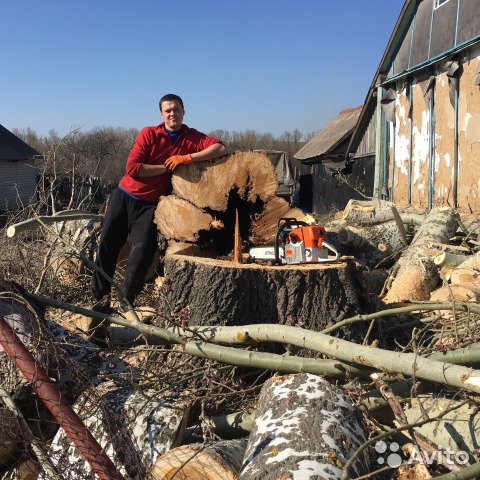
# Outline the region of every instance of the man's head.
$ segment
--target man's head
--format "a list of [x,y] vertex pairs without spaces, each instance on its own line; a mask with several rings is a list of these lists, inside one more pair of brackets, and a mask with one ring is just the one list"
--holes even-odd
[[184,114],[185,114],[183,102],[181,98],[177,95],[173,94],[168,94],[163,96],[160,100],[159,104],[160,110],[160,114],[165,123],[166,128],[170,130],[179,130],[182,126]]

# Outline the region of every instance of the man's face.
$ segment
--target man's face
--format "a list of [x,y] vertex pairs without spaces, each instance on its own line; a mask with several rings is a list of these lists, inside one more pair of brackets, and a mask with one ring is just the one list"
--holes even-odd
[[185,113],[181,105],[178,101],[164,101],[161,105],[161,116],[165,123],[166,128],[170,130],[178,130],[182,127],[183,118]]

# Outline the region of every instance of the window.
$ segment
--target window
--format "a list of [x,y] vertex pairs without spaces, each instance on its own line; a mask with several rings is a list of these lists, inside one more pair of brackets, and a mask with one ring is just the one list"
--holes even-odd
[[444,4],[448,2],[450,0],[435,0],[435,8],[437,8]]

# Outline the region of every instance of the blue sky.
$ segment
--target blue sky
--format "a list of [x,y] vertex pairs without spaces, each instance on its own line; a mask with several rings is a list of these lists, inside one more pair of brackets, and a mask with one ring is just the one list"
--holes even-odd
[[13,1],[3,0],[1,4],[0,55],[3,67],[0,77],[0,124],[9,129],[30,127],[40,135],[48,135],[50,128],[63,135],[80,126],[84,132],[96,127],[140,128],[160,123],[158,100],[164,93],[177,93],[183,98],[186,110],[185,123],[207,133],[216,129],[243,131],[249,129],[278,136],[285,131],[299,130],[304,134],[319,130],[341,110],[362,104],[405,0],[241,0],[184,0],[180,2],[137,0],[82,0]]

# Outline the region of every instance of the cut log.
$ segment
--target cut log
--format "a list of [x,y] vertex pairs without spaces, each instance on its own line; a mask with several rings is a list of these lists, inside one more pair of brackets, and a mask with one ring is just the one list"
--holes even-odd
[[480,299],[480,283],[469,283],[465,284],[454,284],[443,286],[438,289],[434,290],[430,296],[430,301],[443,302],[450,302],[455,300],[461,302],[478,302]]
[[380,200],[358,200],[350,199],[342,213],[342,218],[346,221],[348,225],[373,225],[394,219],[394,212],[395,206],[392,202]]
[[460,265],[464,268],[471,268],[471,269],[480,271],[480,251],[466,258],[465,261],[461,264]]
[[[189,409],[185,402],[177,401],[174,405],[167,401],[158,400],[155,392],[136,392],[127,390],[119,391],[117,386],[113,382],[97,387],[96,392],[88,392],[77,401],[74,408],[90,431],[95,432],[95,438],[125,478],[147,478],[147,474],[151,469],[159,456],[180,444],[184,431]],[[59,430],[51,445],[50,456],[55,466],[68,465],[70,479],[92,479],[96,478],[89,466],[80,455],[63,430]],[[39,479],[46,480],[45,475],[40,475]]]
[[[287,201],[275,195],[278,185],[274,167],[266,154],[257,152],[238,152],[209,162],[198,162],[176,169],[172,178],[173,190],[171,195],[161,198],[155,213],[155,222],[158,229],[171,243],[175,241],[193,243],[210,250],[209,256],[220,258],[236,251],[234,247],[235,229],[238,224],[238,237],[251,244],[259,244],[272,243],[279,217],[289,216],[302,220],[306,219],[304,213],[298,209],[291,209]],[[238,222],[235,216],[238,210]]]
[[344,226],[338,230],[338,241],[344,245],[347,245],[353,249],[352,253],[363,265],[371,268],[376,266],[380,262],[393,254],[402,250],[405,246],[403,238],[396,221],[392,220],[378,224],[359,227],[355,226]]
[[199,240],[200,231],[207,231],[211,228],[222,229],[223,225],[217,222],[214,223],[215,218],[211,215],[203,211],[187,201],[173,195],[171,195],[160,199],[156,212],[155,219],[157,227],[167,239],[173,239],[184,242],[195,242]]
[[153,472],[153,476],[154,480],[187,479],[218,480],[236,480],[241,466],[248,440],[246,437],[241,439],[228,440],[205,444],[201,443],[181,446],[171,450],[159,457],[156,462]]
[[453,269],[450,273],[449,277],[450,283],[455,284],[475,283],[480,282],[480,270],[475,270],[471,268],[463,267],[463,262],[461,265]]
[[[288,479],[305,478],[341,479],[343,468],[356,449],[366,441],[367,433],[362,417],[342,390],[318,376],[303,373],[270,378],[264,385],[259,397],[254,425],[250,435],[239,479],[244,480],[260,480],[268,478]],[[369,456],[365,450],[352,464],[351,479],[361,476],[369,472]]]
[[428,300],[432,291],[437,285],[440,279],[438,269],[429,253],[431,243],[447,243],[457,230],[459,223],[459,218],[456,209],[445,207],[432,210],[418,229],[416,234],[411,243],[399,259],[399,267],[396,277],[393,281],[390,289],[382,300],[386,303],[392,303],[413,300]]
[[439,267],[443,267],[447,268],[456,267],[463,263],[467,258],[465,254],[458,254],[447,252],[445,251],[438,255],[434,259],[434,263]]
[[236,152],[236,153],[207,162],[196,162],[187,166],[182,166],[176,169],[172,179],[173,189],[173,195],[186,200],[200,209],[207,208],[219,212],[227,212],[235,191],[237,198],[253,204],[259,201],[265,203],[274,197],[278,187],[276,174],[273,166],[266,154],[254,152]]
[[[299,325],[317,331],[321,330],[341,319],[356,315],[360,310],[356,269],[353,260],[326,263],[280,266],[267,266],[256,264],[237,264],[226,261],[180,255],[170,255],[165,257],[165,274],[171,281],[169,295],[169,305],[189,306],[190,316],[190,325],[243,325],[263,323]],[[362,332],[364,327],[356,326],[346,326],[340,331],[348,337],[356,332]],[[170,311],[165,311],[164,315],[169,315]]]

